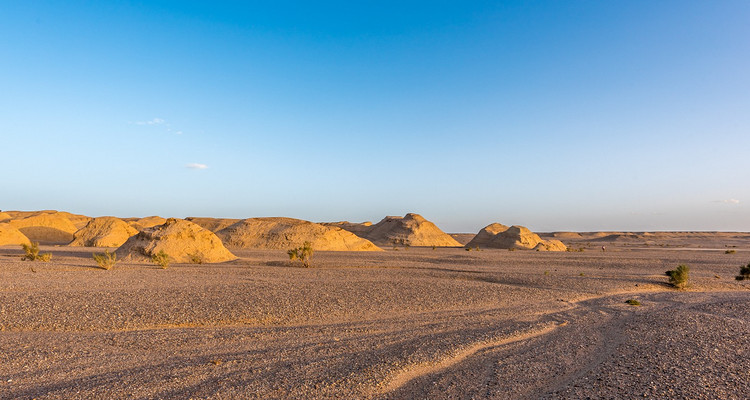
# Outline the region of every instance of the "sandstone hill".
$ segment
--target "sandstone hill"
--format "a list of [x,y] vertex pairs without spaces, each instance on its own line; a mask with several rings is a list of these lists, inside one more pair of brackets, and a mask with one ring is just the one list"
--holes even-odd
[[511,249],[520,249],[544,251],[564,251],[568,249],[560,240],[543,240],[536,234],[532,232],[526,227],[515,225],[508,228],[501,224],[494,223],[489,225],[481,230],[474,239],[466,247],[472,247],[476,246],[488,248]]
[[417,214],[409,213],[403,217],[393,216],[388,216],[379,222],[366,228],[367,224],[343,224],[341,227],[348,230],[376,244],[382,246],[405,245],[418,246],[460,247],[462,245],[452,237],[441,230],[434,224]]
[[[36,242],[47,244],[67,244],[73,240],[73,235],[78,229],[64,214],[53,212],[46,213],[26,214],[16,214],[19,215],[29,215],[24,217],[15,217],[9,221],[9,224],[16,228],[30,240]],[[8,214],[13,215],[10,211]]]
[[169,255],[171,262],[188,263],[199,261],[205,263],[213,263],[233,260],[237,258],[228,250],[224,246],[219,238],[213,233],[189,221],[171,218],[163,224],[148,228],[131,237],[115,251],[119,259],[120,258],[136,261],[149,261],[151,256],[162,251]]
[[498,223],[493,223],[481,229],[477,234],[471,241],[466,244],[466,247],[488,247],[488,243],[499,233],[506,231],[509,227],[505,225]]
[[541,251],[567,251],[567,246],[559,240],[553,239],[551,240],[543,240],[538,244],[534,248],[534,250]]
[[126,218],[122,220],[127,223],[135,229],[139,231],[159,225],[163,224],[168,220],[162,217],[156,216],[148,216],[150,217],[138,218]]
[[242,220],[239,219],[219,218],[198,217],[189,217],[185,219],[192,222],[200,226],[213,232],[217,232],[234,224]]
[[336,222],[320,223],[323,225],[337,227],[343,229],[352,233],[360,237],[364,237],[368,231],[372,229],[372,222],[369,221],[361,223],[354,223],[347,221],[339,221],[341,222]]
[[93,219],[84,227],[77,231],[74,235],[74,240],[68,245],[73,246],[104,247],[118,247],[127,241],[128,238],[138,233],[138,230],[129,225],[128,223],[118,218],[112,217],[99,217]]
[[8,223],[0,223],[0,246],[5,245],[13,245],[30,244],[30,240],[17,229]]
[[340,228],[292,218],[249,218],[238,222],[216,233],[229,248],[288,249],[302,245],[306,241],[310,242],[315,250],[344,251],[378,251],[382,250],[369,241]]

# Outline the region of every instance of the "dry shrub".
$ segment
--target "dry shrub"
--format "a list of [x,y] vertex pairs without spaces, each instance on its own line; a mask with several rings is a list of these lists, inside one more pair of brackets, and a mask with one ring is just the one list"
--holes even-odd
[[117,262],[117,258],[115,253],[110,253],[108,249],[103,253],[93,253],[92,255],[98,266],[103,269],[108,270],[114,266]]
[[40,250],[39,247],[39,242],[32,242],[31,245],[23,244],[21,245],[25,253],[21,260],[48,262],[51,258],[51,253],[38,254]]

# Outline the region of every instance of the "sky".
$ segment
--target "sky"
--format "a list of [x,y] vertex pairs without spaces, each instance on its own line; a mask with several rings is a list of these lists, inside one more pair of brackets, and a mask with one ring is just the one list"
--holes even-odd
[[378,221],[385,216],[417,212],[449,232],[474,232],[493,222],[524,225],[535,231],[750,230],[750,2],[746,1],[339,1],[8,1],[0,1],[0,210],[57,209],[94,216],[205,216],[238,218],[284,216],[316,221]]

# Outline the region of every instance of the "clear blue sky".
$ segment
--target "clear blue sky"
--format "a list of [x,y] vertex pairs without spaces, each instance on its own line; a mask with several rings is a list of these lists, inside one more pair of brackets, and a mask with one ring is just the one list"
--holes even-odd
[[750,1],[405,1],[339,2],[41,1],[0,1],[0,209],[59,209],[95,216],[212,216],[221,217],[288,216],[317,221],[376,221],[384,216],[418,212],[450,232],[474,232],[489,223],[521,224],[537,230],[750,230]]

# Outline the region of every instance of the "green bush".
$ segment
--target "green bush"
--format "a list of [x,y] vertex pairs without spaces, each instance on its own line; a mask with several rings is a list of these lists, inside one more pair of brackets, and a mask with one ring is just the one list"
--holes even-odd
[[98,266],[103,269],[108,270],[115,265],[117,261],[116,254],[108,252],[110,251],[106,249],[104,253],[93,253],[92,255]]
[[291,261],[299,260],[305,268],[310,267],[310,261],[313,255],[314,251],[312,247],[311,243],[306,241],[301,247],[296,248],[288,250],[287,253]]
[[158,253],[152,254],[151,259],[154,263],[162,267],[162,269],[167,269],[170,263],[170,258],[169,256],[164,250],[160,250]]
[[634,299],[629,299],[625,301],[625,303],[634,306],[640,306],[641,304],[638,300]]
[[23,244],[21,245],[25,253],[21,260],[48,262],[51,258],[51,253],[39,254],[39,246],[38,242],[32,242],[31,245]]
[[683,264],[678,266],[675,270],[666,271],[665,273],[669,278],[669,283],[678,289],[682,289],[687,287],[689,278],[689,267]]
[[750,263],[746,266],[742,266],[740,269],[740,274],[735,278],[738,280],[750,280]]
[[735,254],[736,252],[736,250],[727,250],[726,249],[725,254]]

